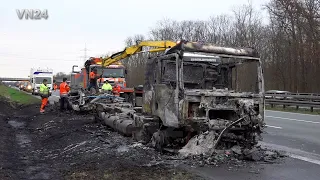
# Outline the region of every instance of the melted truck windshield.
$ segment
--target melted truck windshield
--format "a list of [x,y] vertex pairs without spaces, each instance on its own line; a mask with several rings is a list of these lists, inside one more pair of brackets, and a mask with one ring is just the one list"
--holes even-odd
[[120,78],[124,77],[124,69],[122,68],[104,68],[103,72],[102,70],[102,68],[98,68],[98,74],[102,74],[103,73],[103,77],[114,77],[118,78],[122,77]]
[[[183,79],[185,89],[213,89],[211,88],[223,89],[227,88],[236,92],[254,92],[259,93],[258,84],[259,71],[258,70],[259,60],[243,60],[228,58],[215,59],[208,56],[193,56],[191,57],[184,57],[183,68]],[[176,81],[176,65],[174,61],[170,60],[163,60],[162,69],[162,81],[166,83],[171,83]]]

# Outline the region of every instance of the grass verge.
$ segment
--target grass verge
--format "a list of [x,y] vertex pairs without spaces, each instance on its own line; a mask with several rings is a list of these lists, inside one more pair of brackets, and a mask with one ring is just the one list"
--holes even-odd
[[307,114],[316,115],[320,115],[320,109],[314,109],[312,113],[310,110],[310,108],[299,108],[298,110],[294,107],[286,107],[285,109],[281,106],[276,106],[272,107],[269,105],[267,105],[265,106],[266,110],[271,110],[278,111],[289,112],[298,113]]
[[35,97],[31,95],[27,94],[24,92],[8,87],[0,84],[0,96],[6,99],[7,99],[12,102],[16,103],[20,105],[27,105],[36,103],[40,103],[40,99],[38,99]]

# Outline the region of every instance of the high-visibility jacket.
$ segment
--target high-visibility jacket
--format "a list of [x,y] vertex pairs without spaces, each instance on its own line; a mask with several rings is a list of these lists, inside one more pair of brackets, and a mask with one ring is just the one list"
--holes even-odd
[[103,83],[102,90],[111,91],[112,91],[112,87],[111,84],[107,83],[105,83],[104,85]]
[[42,83],[40,86],[40,95],[46,97],[49,95],[49,88],[45,85]]
[[62,82],[60,85],[60,95],[67,95],[70,90],[70,88],[66,82]]

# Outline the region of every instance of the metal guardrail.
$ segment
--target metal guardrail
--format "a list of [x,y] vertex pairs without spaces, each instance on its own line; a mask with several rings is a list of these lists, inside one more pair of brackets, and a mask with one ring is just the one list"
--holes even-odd
[[31,79],[29,78],[12,78],[4,77],[0,77],[0,81],[27,81]]
[[265,93],[265,104],[268,104],[272,106],[270,107],[273,107],[277,105],[282,105],[284,109],[288,106],[295,106],[297,110],[301,107],[305,107],[310,108],[311,112],[313,112],[314,108],[320,108],[320,94],[310,93]]

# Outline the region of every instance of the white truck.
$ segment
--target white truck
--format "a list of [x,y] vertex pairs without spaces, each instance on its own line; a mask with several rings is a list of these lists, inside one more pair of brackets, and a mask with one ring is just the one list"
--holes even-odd
[[50,90],[49,94],[51,95],[53,87],[53,69],[45,68],[32,68],[30,72],[30,81],[32,88],[32,94],[35,95],[39,94],[40,86],[43,82],[44,79],[47,79],[47,86],[48,86]]

